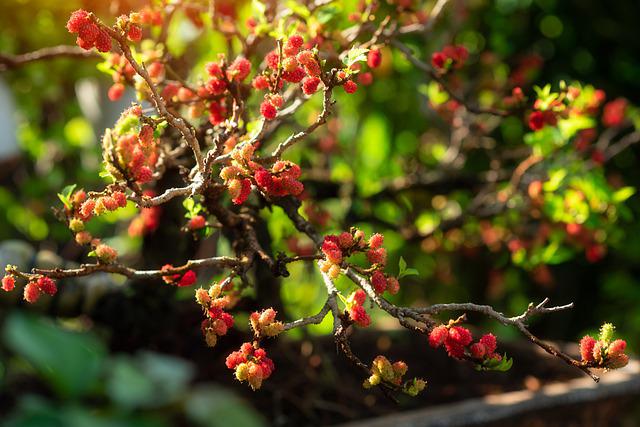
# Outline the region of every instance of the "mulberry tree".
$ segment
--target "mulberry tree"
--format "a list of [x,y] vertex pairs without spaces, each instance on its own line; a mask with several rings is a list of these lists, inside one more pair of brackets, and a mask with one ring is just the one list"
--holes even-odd
[[[619,214],[634,190],[605,180],[606,163],[639,139],[640,111],[624,99],[608,100],[603,91],[578,81],[532,86],[530,73],[542,64],[532,56],[511,67],[507,79],[490,72],[503,65],[497,57],[455,42],[430,47],[430,40],[454,40],[454,30],[445,24],[461,14],[461,4],[444,0],[374,0],[343,4],[332,0],[227,2],[179,0],[163,1],[117,17],[100,17],[86,9],[72,12],[67,24],[71,46],[56,46],[21,55],[0,57],[3,70],[62,56],[100,61],[97,67],[113,79],[107,94],[112,102],[134,92],[137,98],[102,135],[103,177],[110,181],[103,188],[81,189],[71,185],[59,193],[61,204],[54,208],[91,261],[71,269],[58,268],[23,271],[9,264],[1,286],[5,292],[22,292],[29,304],[64,290],[65,280],[101,272],[157,282],[159,286],[194,287],[195,303],[202,307],[202,341],[212,348],[234,327],[234,308],[246,288],[260,285],[251,273],[261,265],[286,281],[291,263],[311,263],[319,274],[326,301],[320,311],[292,321],[268,306],[249,315],[252,336],[225,360],[237,379],[256,390],[278,370],[267,354],[271,338],[331,318],[336,346],[361,372],[364,387],[415,395],[425,389],[426,380],[409,376],[407,364],[382,355],[365,362],[350,347],[352,331],[372,325],[371,312],[380,311],[414,333],[423,334],[425,346],[446,351],[449,356],[484,370],[508,370],[512,362],[501,350],[498,338],[488,330],[475,338],[465,325],[467,313],[477,313],[515,329],[536,345],[598,381],[594,368],[614,369],[626,365],[625,341],[613,338],[613,325],[605,324],[599,337],[586,336],[580,341],[581,359],[574,358],[529,332],[529,320],[572,308],[572,304],[531,303],[523,313],[507,316],[486,305],[443,301],[435,304],[402,306],[391,302],[409,276],[419,273],[402,259],[397,269],[389,263],[383,230],[391,230],[426,250],[461,250],[472,246],[505,249],[512,264],[531,270],[583,254],[592,263],[602,258],[619,229]],[[365,183],[354,193],[353,183],[343,175],[327,183],[333,164],[343,164],[350,154],[335,145],[341,122],[341,101],[389,84],[398,62],[419,72],[418,90],[425,109],[425,128],[438,127],[445,139],[426,150],[393,154],[393,173],[384,176],[365,167]],[[144,270],[128,264],[110,244],[86,229],[91,219],[133,205],[140,211],[128,227],[131,235],[146,235],[163,226],[161,207],[180,199],[186,217],[181,227],[185,239],[205,239],[215,233],[228,241],[228,253]],[[170,49],[172,22],[180,17],[224,52],[209,60]],[[278,209],[295,231],[289,238],[289,253],[273,254],[256,232],[262,214]],[[352,205],[384,200],[395,211],[393,221],[353,207],[342,218],[331,218],[324,204],[349,194]],[[527,130],[519,145],[501,144],[499,129],[505,121],[521,123]],[[178,171],[182,184],[168,188],[162,178]],[[295,149],[307,153],[294,163],[288,155]],[[382,232],[366,232],[356,224],[365,222]],[[204,267],[218,271],[214,278],[198,274]],[[452,319],[442,324],[436,317],[444,314]],[[366,144],[377,145],[375,136]]]

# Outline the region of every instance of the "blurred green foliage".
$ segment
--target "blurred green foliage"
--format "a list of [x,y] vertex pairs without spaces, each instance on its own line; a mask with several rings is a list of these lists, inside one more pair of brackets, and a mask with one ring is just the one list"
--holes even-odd
[[53,390],[53,397],[47,398],[28,393],[10,396],[15,400],[13,409],[2,425],[9,427],[34,427],[38,426],[83,427],[132,426],[159,427],[175,425],[179,418],[188,425],[214,427],[231,425],[245,427],[264,426],[262,418],[230,392],[209,384],[191,385],[195,369],[192,364],[184,360],[156,353],[142,352],[135,355],[108,355],[98,338],[91,333],[71,331],[51,321],[13,311],[5,321],[2,332],[2,342],[11,353],[0,358],[1,385],[10,389],[26,381],[40,381]]

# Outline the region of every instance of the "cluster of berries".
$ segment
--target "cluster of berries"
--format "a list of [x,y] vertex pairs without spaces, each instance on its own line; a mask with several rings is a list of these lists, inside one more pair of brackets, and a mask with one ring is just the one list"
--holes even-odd
[[271,90],[272,94],[266,94],[260,108],[262,116],[268,120],[272,120],[276,117],[278,109],[282,108],[283,102],[282,97],[275,93],[281,89],[284,81],[291,83],[300,83],[303,93],[309,96],[315,93],[322,82],[321,78],[322,72],[316,53],[310,49],[304,49],[304,38],[298,34],[294,34],[287,39],[282,48],[282,54],[277,50],[270,51],[265,57],[266,69],[252,80],[252,87],[257,90]]
[[117,18],[116,24],[124,33],[129,41],[134,42],[139,42],[142,38],[142,28],[138,25],[142,23],[142,18],[140,14],[136,12],[133,12],[128,15],[122,15]]
[[486,334],[482,336],[478,342],[472,344],[473,338],[471,332],[466,328],[455,325],[455,321],[450,321],[448,325],[441,325],[437,326],[430,332],[429,339],[429,345],[433,348],[437,348],[444,345],[448,355],[453,358],[462,359],[466,356],[476,360],[481,361],[492,359],[497,361],[501,361],[501,356],[495,352],[497,345],[496,337],[492,334]]
[[[196,283],[197,279],[196,273],[192,270],[188,270],[183,274],[175,274],[162,276],[164,282],[168,284],[177,286],[178,287],[183,287],[190,286]],[[173,269],[173,265],[169,264],[165,264],[161,269],[161,271],[165,271]]]
[[325,236],[321,249],[325,257],[319,264],[322,271],[326,273],[333,279],[339,277],[342,261],[357,252],[364,252],[369,262],[373,266],[370,270],[370,279],[373,287],[377,294],[381,294],[388,290],[391,294],[397,293],[399,289],[399,282],[395,277],[385,275],[384,270],[387,259],[387,254],[386,249],[382,246],[384,242],[384,238],[381,234],[375,233],[367,240],[364,232],[354,228],[349,232],[344,232],[339,235],[333,235]]
[[446,45],[441,51],[432,53],[431,62],[434,69],[440,72],[445,72],[452,68],[456,68],[457,69],[462,67],[468,58],[468,50],[463,45]]
[[227,368],[234,370],[237,379],[242,382],[246,380],[254,391],[261,387],[263,381],[269,377],[273,372],[275,367],[271,359],[268,358],[265,350],[261,348],[254,348],[251,343],[243,343],[239,351],[232,352],[226,359],[226,364]]
[[[371,376],[363,381],[363,388],[368,389],[379,384],[384,381],[395,386],[402,385],[404,375],[407,373],[408,367],[406,363],[402,361],[397,361],[392,364],[386,357],[379,355],[373,361],[371,365]],[[426,386],[426,381],[415,377],[414,379],[405,383],[403,388],[403,392],[412,396],[419,394]]]
[[69,227],[71,231],[75,233],[75,241],[80,245],[91,245],[93,249],[91,255],[95,256],[103,263],[112,263],[117,257],[117,251],[108,245],[101,242],[99,238],[94,238],[89,231],[85,230],[85,223],[91,219],[94,215],[98,216],[108,211],[113,211],[119,208],[126,206],[127,200],[125,193],[119,190],[112,189],[108,194],[95,197],[89,198],[84,190],[80,189],[73,194],[69,200],[70,204],[67,208],[66,213],[69,218]]
[[[199,88],[197,95],[201,98],[210,99],[208,106],[210,124],[217,125],[221,123],[226,119],[227,109],[224,96],[228,91],[232,84],[240,84],[249,76],[251,69],[251,64],[249,60],[243,57],[237,57],[228,67],[224,56],[221,55],[219,61],[207,63],[205,67],[208,75],[210,78],[204,85]],[[198,114],[198,107],[195,105],[190,114],[193,116]],[[187,97],[183,94],[181,101],[185,101]]]
[[[528,124],[530,129],[537,132],[547,126],[556,126],[559,118],[566,118],[570,116],[595,115],[606,98],[606,94],[601,90],[597,90],[590,87],[583,88],[577,85],[567,85],[561,81],[561,90],[557,93],[550,93],[548,87],[539,92],[542,96],[536,100],[533,105],[533,110],[528,117]],[[617,99],[606,105],[615,103],[614,108],[610,110],[605,106],[603,122],[607,127],[609,122],[613,125],[621,123],[624,119],[624,106],[621,112],[619,107],[615,107]],[[611,112],[611,116],[607,114],[607,110]]]
[[72,13],[67,23],[66,27],[69,32],[77,34],[76,44],[85,50],[89,50],[95,47],[101,52],[107,52],[111,50],[111,38],[107,32],[99,28],[97,24],[93,21],[90,13],[81,9]]
[[628,364],[629,358],[624,352],[626,347],[626,341],[619,339],[613,340],[614,326],[609,323],[604,323],[601,328],[600,335],[598,340],[588,335],[583,337],[580,342],[580,350],[582,361],[590,366],[594,366],[612,369],[622,368]]
[[142,184],[152,181],[153,175],[152,169],[158,160],[158,153],[156,141],[153,128],[149,125],[143,125],[138,132],[129,132],[122,135],[117,139],[116,152],[118,156],[118,160],[122,168],[126,170],[137,183]]
[[355,323],[362,327],[369,327],[371,320],[369,314],[365,311],[364,305],[366,298],[366,294],[362,289],[358,289],[351,294],[349,296],[346,300],[346,308],[350,319]]
[[301,174],[301,170],[299,166],[289,161],[278,161],[268,170],[253,160],[255,145],[241,144],[231,151],[231,163],[220,171],[220,176],[225,182],[234,204],[242,204],[248,197],[253,183],[268,196],[279,197],[290,195],[297,196],[301,194],[304,188],[302,183],[298,180]]
[[[23,296],[24,300],[30,303],[35,303],[40,298],[41,294],[46,294],[52,296],[57,293],[57,286],[54,280],[45,276],[39,276],[35,277],[32,277],[25,286],[23,292]],[[8,273],[2,278],[1,287],[5,292],[10,292],[14,290],[16,283],[16,277],[12,274]],[[17,268],[14,266],[6,266],[7,271],[13,268]]]
[[209,347],[214,347],[219,336],[226,335],[227,331],[233,326],[234,322],[233,316],[224,310],[230,308],[231,300],[228,295],[222,296],[222,286],[219,284],[213,284],[208,291],[202,288],[197,289],[195,295],[196,301],[202,306],[206,316],[201,325],[202,332]]
[[284,329],[283,323],[275,320],[277,313],[273,308],[268,308],[259,312],[253,312],[250,316],[250,324],[255,333],[256,337],[274,337],[281,333]]
[[269,170],[262,168],[257,169],[254,174],[254,179],[257,185],[266,195],[274,197],[282,197],[287,195],[298,196],[303,192],[304,188],[303,184],[298,180],[301,175],[301,170],[299,166],[293,162],[279,160]]
[[118,190],[106,195],[88,199],[86,194],[82,189],[74,193],[73,200],[74,206],[78,204],[77,212],[74,212],[75,217],[69,221],[69,228],[74,232],[79,232],[84,230],[84,223],[90,220],[94,215],[99,216],[109,211],[114,211],[127,205],[127,199],[125,193]]

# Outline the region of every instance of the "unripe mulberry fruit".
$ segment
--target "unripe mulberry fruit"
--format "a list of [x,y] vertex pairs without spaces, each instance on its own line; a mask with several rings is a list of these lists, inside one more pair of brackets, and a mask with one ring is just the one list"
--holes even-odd
[[127,199],[125,193],[120,191],[116,191],[112,193],[112,196],[116,202],[119,207],[125,207],[127,203]]
[[489,333],[482,336],[479,341],[481,343],[486,347],[488,355],[494,353],[497,347],[497,341],[496,337],[492,334]]
[[211,298],[207,290],[203,289],[204,288],[200,288],[196,290],[195,294],[195,298],[198,304],[205,306],[206,306],[210,303],[211,299]]
[[235,371],[236,378],[240,381],[245,381],[248,377],[249,369],[249,365],[246,363],[240,363],[236,368],[236,373]]
[[87,199],[81,206],[79,210],[79,212],[82,218],[85,222],[90,219],[93,215],[93,211],[95,207],[96,203],[94,199]]
[[75,237],[76,242],[80,245],[84,245],[90,243],[93,237],[92,236],[89,232],[85,231],[81,231],[76,234]]
[[582,338],[580,342],[580,350],[582,361],[589,362],[593,362],[594,360],[593,356],[593,352],[596,341],[593,337],[587,335]]
[[268,80],[265,76],[261,75],[258,75],[253,79],[252,84],[253,88],[257,90],[265,90],[269,88],[269,84]]
[[188,228],[193,231],[201,229],[205,227],[206,223],[206,218],[201,215],[197,215],[195,216],[189,220],[188,224]]
[[316,92],[321,81],[320,78],[316,77],[305,77],[302,81],[302,88],[305,95],[311,95],[315,93]]
[[382,59],[382,55],[380,49],[376,48],[372,48],[368,53],[367,58],[367,65],[371,68],[376,68],[380,66]]
[[127,33],[127,37],[130,41],[135,42],[137,42],[141,40],[142,36],[142,28],[137,25],[130,25],[130,26]]
[[208,347],[214,347],[217,343],[217,336],[216,334],[213,330],[209,329],[205,332],[205,341]]
[[304,40],[302,36],[296,34],[291,36],[287,41],[283,47],[283,51],[284,55],[289,56],[293,56],[297,54],[304,43]]
[[263,101],[260,107],[260,111],[263,117],[267,120],[271,120],[275,119],[277,114],[277,110],[275,106],[268,101]]
[[470,344],[472,340],[471,334],[469,330],[463,327],[458,326],[454,326],[449,329],[449,335],[448,340],[456,342],[464,346],[466,346]]
[[25,286],[23,296],[26,301],[30,303],[35,303],[39,298],[41,294],[41,292],[39,288],[35,282],[30,282]]
[[448,336],[448,331],[447,327],[443,325],[439,325],[432,330],[429,335],[429,345],[434,348],[440,347]]
[[382,246],[384,242],[384,236],[378,233],[374,233],[370,238],[369,241],[369,245],[372,249],[376,249]]
[[75,218],[74,218],[70,220],[69,225],[69,229],[75,233],[77,233],[83,231],[85,227],[84,222],[79,219]]
[[347,249],[351,247],[352,246],[354,241],[353,238],[352,234],[348,232],[342,232],[338,237],[340,247],[343,249]]
[[615,357],[621,354],[623,354],[626,347],[626,341],[619,339],[612,341],[607,350],[607,356],[610,357]]
[[338,276],[339,278],[340,272],[341,270],[339,265],[335,264],[334,264],[329,268],[328,273],[328,274],[331,279],[336,279]]
[[109,100],[114,101],[116,101],[120,99],[123,95],[125,90],[125,86],[121,83],[115,83],[109,88],[108,92],[108,96]]
[[387,282],[386,278],[383,273],[379,270],[377,270],[372,274],[371,279],[371,283],[376,292],[376,293],[380,294],[384,292],[386,290]]
[[41,291],[49,295],[55,295],[57,292],[57,287],[55,283],[52,279],[48,277],[42,276],[37,279],[36,284]]
[[482,359],[488,353],[486,348],[482,343],[478,342],[471,345],[469,350],[472,356],[473,357],[477,359]]
[[387,280],[387,290],[390,294],[394,295],[398,293],[400,286],[399,281],[394,277],[388,277]]
[[346,93],[351,94],[355,93],[357,89],[357,85],[354,81],[350,80],[349,80],[344,83],[343,88]]
[[248,59],[241,57],[237,57],[234,61],[227,69],[227,79],[231,81],[232,80],[238,81],[238,82],[242,81],[250,74],[251,64]]
[[15,287],[15,278],[11,275],[7,275],[3,277],[2,282],[2,289],[7,292],[8,292],[12,291]]
[[110,263],[114,261],[117,257],[117,251],[111,247],[105,244],[99,244],[95,249],[95,254],[102,262],[106,263]]

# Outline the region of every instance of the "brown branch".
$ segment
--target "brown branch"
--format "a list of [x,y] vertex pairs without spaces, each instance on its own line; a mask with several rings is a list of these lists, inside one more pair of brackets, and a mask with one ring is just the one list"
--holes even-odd
[[36,268],[32,269],[31,273],[26,273],[10,268],[7,272],[28,280],[36,276],[45,276],[55,279],[73,278],[87,276],[95,273],[102,272],[117,274],[130,278],[141,279],[147,279],[184,273],[189,270],[205,267],[221,267],[234,268],[245,264],[248,260],[229,257],[212,257],[210,258],[196,259],[187,261],[184,265],[164,270],[139,270],[120,264],[83,264],[79,268],[67,269],[58,268],[50,269],[44,269]]
[[137,74],[143,78],[149,88],[151,100],[159,115],[166,119],[169,124],[178,129],[185,139],[192,150],[194,154],[198,168],[201,174],[205,174],[203,157],[200,148],[199,143],[195,135],[195,131],[183,118],[179,117],[168,111],[166,104],[145,68],[135,60],[126,38],[123,34],[104,24],[99,20],[95,16],[91,15],[93,20],[100,28],[108,33],[118,44],[123,54],[135,70]]
[[100,55],[91,51],[87,51],[76,46],[62,45],[44,48],[34,51],[18,55],[0,54],[0,71],[16,68],[20,66],[29,64],[33,62],[62,58],[72,58],[101,59]]

